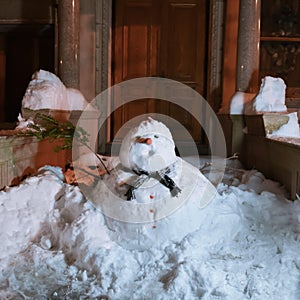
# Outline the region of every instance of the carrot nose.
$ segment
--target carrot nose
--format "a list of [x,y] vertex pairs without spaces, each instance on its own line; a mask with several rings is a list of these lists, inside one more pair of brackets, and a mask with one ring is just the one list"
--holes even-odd
[[139,137],[137,138],[136,138],[135,142],[138,143],[144,143],[148,145],[151,145],[152,143],[152,139],[150,138],[143,138]]

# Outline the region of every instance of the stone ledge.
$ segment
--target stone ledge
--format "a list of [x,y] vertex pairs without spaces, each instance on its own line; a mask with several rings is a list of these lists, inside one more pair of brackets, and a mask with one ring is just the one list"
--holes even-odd
[[300,144],[289,141],[285,138],[281,140],[248,134],[246,134],[246,155],[244,163],[248,169],[255,168],[262,172],[267,177],[283,184],[290,193],[291,199],[296,199],[300,192]]
[[248,130],[248,133],[251,134],[255,135],[266,136],[267,134],[271,134],[276,131],[280,129],[280,127],[288,123],[289,121],[289,115],[288,117],[289,112],[285,112],[283,113],[266,113],[255,115],[246,115],[244,116],[246,125]]

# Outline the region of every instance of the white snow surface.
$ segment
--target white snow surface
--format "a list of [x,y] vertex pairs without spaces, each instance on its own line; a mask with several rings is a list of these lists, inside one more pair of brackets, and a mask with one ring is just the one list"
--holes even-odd
[[[214,186],[200,173],[198,169],[188,164],[179,157],[177,162],[171,166],[168,174],[181,190],[177,196],[171,196],[169,189],[155,179],[151,178],[134,191],[134,198],[128,203],[125,196],[128,186],[120,186],[112,174],[107,176],[94,188],[92,201],[95,206],[105,212],[107,216],[106,220],[112,236],[119,241],[119,244],[128,249],[143,249],[151,247],[159,248],[167,241],[178,242],[189,233],[197,229],[206,215],[203,207],[209,204],[214,198],[217,192]],[[124,174],[118,170],[117,177],[121,177],[120,180],[131,180],[133,174]],[[108,187],[116,187],[112,194]],[[119,199],[124,199],[121,204]],[[148,180],[147,176],[141,175]],[[100,198],[99,195],[106,195]]]
[[286,112],[287,108],[285,104],[285,96],[286,86],[284,82],[281,78],[277,78],[269,76],[265,76],[262,80],[259,92],[253,100],[253,101],[247,103],[245,107],[245,114],[254,114],[268,112]]
[[[138,168],[148,172],[162,169],[172,164],[176,161],[175,149],[175,145],[170,131],[162,122],[149,118],[130,130],[126,135],[122,141],[119,156],[121,164],[129,169]],[[151,138],[151,144],[143,143],[136,143],[135,141],[137,137],[144,138]]]
[[[282,299],[291,300],[300,298],[299,276],[300,272],[299,244],[300,238],[300,202],[287,200],[284,190],[279,184],[267,179],[257,170],[246,171],[235,161],[229,165],[223,181],[218,187],[218,196],[207,206],[203,209],[198,230],[190,233],[178,242],[166,242],[158,248],[154,247],[141,251],[124,249],[117,242],[110,239],[105,222],[105,218],[83,196],[78,188],[64,183],[60,168],[48,167],[41,168],[37,175],[27,179],[17,187],[8,188],[0,193],[1,246],[0,299],[158,299],[238,299]],[[198,161],[193,158],[186,159],[197,167],[205,161]],[[209,167],[218,177],[218,170]],[[204,176],[207,170],[203,168]]]
[[27,130],[31,127],[29,126],[34,124],[34,120],[31,118],[30,118],[26,120],[26,119],[22,117],[21,113],[19,113],[18,118],[18,120],[16,128],[18,130]]
[[237,115],[235,114],[240,115],[244,114],[244,109],[247,103],[251,102],[255,96],[255,94],[253,93],[246,93],[238,91],[237,91],[233,96],[230,103],[230,114]]
[[[52,209],[56,199],[61,189],[61,180],[55,177],[53,173],[46,172],[34,177],[28,179],[26,183],[18,187],[10,188],[5,191],[1,191],[0,200],[0,206],[1,214],[0,225],[1,229],[0,236],[0,259],[8,257],[19,252],[37,235],[41,225],[47,215]],[[47,188],[47,179],[51,181],[51,189]]]
[[76,89],[71,88],[67,88],[58,77],[54,74],[50,72],[43,70],[39,70],[32,75],[32,79],[29,84],[23,97],[22,102],[22,107],[33,110],[48,109],[69,111],[74,110],[84,110],[88,103],[80,91]]
[[298,121],[298,117],[297,112],[294,112],[286,115],[290,118],[289,119],[288,123],[281,126],[277,131],[273,131],[272,134],[267,134],[267,137],[271,138],[276,137],[285,137],[300,138],[300,129]]

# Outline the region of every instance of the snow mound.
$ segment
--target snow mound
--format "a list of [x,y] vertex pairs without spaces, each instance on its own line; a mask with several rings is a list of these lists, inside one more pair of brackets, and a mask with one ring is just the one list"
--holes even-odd
[[299,138],[300,136],[300,129],[299,125],[297,112],[293,112],[295,113],[286,114],[286,115],[288,118],[288,122],[280,127],[278,130],[274,131],[270,134],[267,134],[267,137],[271,138],[276,137],[288,137]]
[[285,104],[285,94],[286,86],[284,82],[281,78],[276,78],[269,76],[265,76],[262,80],[259,92],[252,102],[248,103],[245,108],[245,114],[254,114],[268,112],[286,112],[287,108]]
[[22,100],[22,107],[27,109],[34,110],[47,109],[60,110],[64,110],[68,111],[73,110],[84,110],[88,103],[80,91],[72,88],[66,88],[60,79],[54,74],[50,72],[43,70],[39,70],[33,74],[32,79],[29,84]]
[[[0,299],[63,299],[67,300],[80,299],[190,299],[285,299],[294,300],[299,299],[299,277],[300,201],[293,202],[286,200],[282,191],[278,190],[278,184],[267,180],[262,174],[254,170],[248,171],[232,168],[228,169],[226,180],[230,185],[223,183],[219,184],[219,195],[203,211],[199,229],[179,241],[167,243],[161,249],[152,247],[144,251],[128,251],[109,239],[108,231],[103,217],[83,196],[78,188],[64,183],[59,169],[49,168],[38,175],[27,180],[20,186],[1,193],[1,199],[5,195],[22,203],[22,197],[29,194],[35,199],[35,208],[17,206],[18,216],[6,219],[7,227],[14,227],[17,219],[28,210],[31,214],[31,221],[18,227],[19,234],[31,230],[35,224],[35,218],[43,220],[35,237],[11,257],[7,266],[1,262],[0,281]],[[47,203],[53,208],[42,219],[40,207]],[[9,240],[2,241],[14,244],[15,238],[11,236]],[[2,209],[0,214],[1,220],[7,212]],[[19,224],[28,219],[21,217]]]
[[240,115],[244,114],[244,109],[247,104],[252,101],[255,96],[255,94],[251,93],[246,93],[238,91],[238,92],[235,93],[231,100],[230,105],[230,114],[235,115]]
[[13,255],[14,255],[25,249],[31,241],[35,238],[39,231],[42,222],[45,221],[48,215],[53,209],[55,201],[59,197],[62,190],[62,183],[58,176],[62,175],[61,171],[45,167],[39,170],[39,175],[34,177],[29,178],[20,185],[15,187],[8,188],[4,191],[0,191],[0,212],[1,216],[0,221],[0,241],[0,260],[6,259]]

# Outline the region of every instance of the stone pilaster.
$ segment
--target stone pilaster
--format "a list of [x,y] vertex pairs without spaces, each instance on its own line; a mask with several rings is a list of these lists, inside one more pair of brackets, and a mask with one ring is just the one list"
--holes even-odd
[[241,0],[240,3],[239,22],[238,41],[238,48],[237,71],[237,90],[243,92],[256,92],[258,87],[259,58],[260,30],[260,0]]
[[68,87],[79,88],[79,79],[80,75],[79,64],[79,38],[80,26],[79,22],[80,18],[80,0],[58,0],[58,45],[59,67],[59,75],[64,84]]

